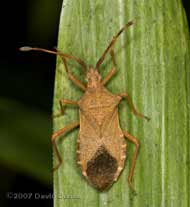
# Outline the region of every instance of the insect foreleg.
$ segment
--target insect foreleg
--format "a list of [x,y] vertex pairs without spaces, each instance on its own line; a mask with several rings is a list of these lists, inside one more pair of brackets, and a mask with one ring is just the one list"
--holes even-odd
[[66,58],[65,57],[61,57],[65,67],[65,69],[67,73],[70,80],[76,85],[84,91],[86,90],[86,86],[82,83],[79,81],[81,80],[79,80],[69,71]]
[[51,139],[55,152],[56,155],[58,159],[58,163],[53,169],[53,171],[57,169],[58,169],[62,162],[62,160],[61,156],[57,147],[56,140],[59,136],[65,133],[70,131],[79,126],[80,123],[79,122],[75,122],[75,123],[69,125],[57,131],[53,134]]
[[134,144],[135,144],[135,151],[133,155],[132,163],[130,169],[129,175],[128,177],[128,181],[129,185],[134,192],[133,184],[132,186],[132,180],[133,176],[136,163],[137,157],[139,151],[139,147],[140,145],[138,140],[133,136],[126,131],[123,131],[124,136],[130,141]]
[[134,114],[135,115],[141,118],[145,118],[148,122],[150,119],[150,118],[138,112],[137,111],[134,105],[133,104],[132,100],[128,93],[123,93],[118,95],[121,96],[119,97],[126,98],[127,101],[131,109]]

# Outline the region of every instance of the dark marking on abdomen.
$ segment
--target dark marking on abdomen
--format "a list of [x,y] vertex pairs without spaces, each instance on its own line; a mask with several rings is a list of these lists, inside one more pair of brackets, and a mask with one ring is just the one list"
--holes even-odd
[[93,185],[99,190],[102,191],[108,188],[113,182],[115,172],[116,173],[118,165],[116,159],[110,155],[110,154],[104,146],[100,146],[90,161],[87,162],[87,171],[86,171],[88,178]]

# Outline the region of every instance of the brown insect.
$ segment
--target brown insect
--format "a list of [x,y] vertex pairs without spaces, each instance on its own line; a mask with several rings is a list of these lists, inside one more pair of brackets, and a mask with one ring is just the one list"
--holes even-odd
[[[56,144],[56,139],[61,135],[74,129],[80,126],[79,135],[77,141],[77,162],[81,169],[83,175],[95,188],[101,191],[106,190],[117,180],[124,166],[126,155],[126,143],[124,137],[135,144],[135,150],[132,161],[128,178],[128,183],[132,189],[132,180],[134,172],[137,156],[139,149],[139,141],[127,131],[123,131],[120,127],[118,113],[118,105],[124,97],[127,100],[132,111],[137,116],[149,120],[149,118],[140,113],[136,110],[128,93],[113,94],[104,87],[116,72],[116,64],[114,54],[112,47],[121,33],[134,22],[129,21],[113,38],[104,52],[97,62],[95,68],[88,67],[84,61],[74,56],[63,53],[59,51],[52,51],[40,48],[23,47],[19,50],[25,51],[36,50],[59,55],[62,59],[69,79],[76,85],[85,92],[79,101],[63,99],[60,100],[61,114],[64,114],[64,105],[75,105],[79,107],[80,121],[75,122],[59,130],[52,135],[52,142],[58,159],[58,163],[54,168],[54,170],[58,168],[62,162],[62,159]],[[74,60],[80,64],[85,71],[87,84],[82,83],[68,70],[67,59]],[[102,79],[98,69],[109,52],[113,63],[113,67],[104,79]]]

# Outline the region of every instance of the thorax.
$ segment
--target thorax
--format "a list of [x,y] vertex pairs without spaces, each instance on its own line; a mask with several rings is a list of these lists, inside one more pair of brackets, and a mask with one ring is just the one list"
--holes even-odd
[[79,104],[80,110],[82,114],[87,116],[94,120],[99,124],[97,125],[102,125],[102,124],[106,117],[110,116],[114,111],[114,110],[117,106],[121,98],[118,96],[111,93],[106,89],[103,87],[100,88],[96,90],[87,90],[79,102]]

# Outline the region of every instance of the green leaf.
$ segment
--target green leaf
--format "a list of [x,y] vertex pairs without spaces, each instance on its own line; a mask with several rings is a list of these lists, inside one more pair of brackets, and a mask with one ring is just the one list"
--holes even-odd
[[0,161],[5,165],[15,171],[21,172],[33,177],[46,184],[51,185],[51,158],[50,137],[51,133],[50,128],[51,128],[50,119],[45,113],[29,108],[23,104],[15,101],[1,98],[0,101],[0,111],[1,115],[0,128],[0,133],[1,137],[0,142]]
[[[176,207],[180,206],[189,207],[189,133],[190,75],[190,50],[188,26],[181,1],[162,0],[146,1],[121,0],[105,1],[98,0],[92,1],[82,0],[84,1],[65,0],[62,9],[60,24],[58,48],[66,53],[74,55],[82,59],[89,65],[94,65],[107,46],[113,35],[117,33],[121,27],[129,21],[134,19],[136,23],[125,32],[121,36],[117,41],[114,48],[116,55],[117,73],[106,87],[114,93],[128,92],[132,97],[134,104],[138,110],[151,118],[150,123],[134,116],[124,101],[119,106],[120,121],[122,129],[127,130],[140,141],[140,152],[138,157],[133,182],[137,193],[136,197],[131,191],[127,182],[127,178],[134,150],[134,146],[129,142],[127,150],[127,160],[123,173],[109,191],[101,193],[97,191],[86,182],[76,164],[76,142],[78,130],[74,130],[68,134],[61,136],[57,143],[63,159],[63,164],[54,174],[54,191],[57,196],[62,195],[62,199],[55,198],[55,207],[68,206],[76,207],[83,206],[97,207],[127,206],[143,207],[148,206]],[[68,78],[60,58],[58,57],[55,87],[54,104],[54,113],[58,113],[60,109],[58,100],[63,99],[79,100],[82,93]],[[78,109],[67,107],[65,116],[54,119],[54,131],[59,129],[79,119]],[[70,70],[83,81],[85,77],[79,65],[70,61]],[[100,70],[103,77],[112,68],[109,54]],[[58,159],[54,157],[54,165]]]

